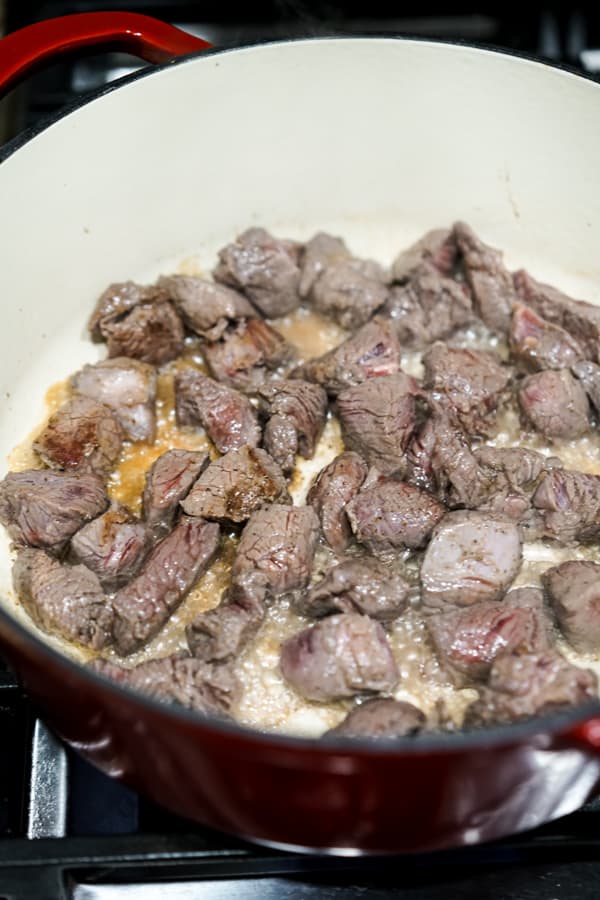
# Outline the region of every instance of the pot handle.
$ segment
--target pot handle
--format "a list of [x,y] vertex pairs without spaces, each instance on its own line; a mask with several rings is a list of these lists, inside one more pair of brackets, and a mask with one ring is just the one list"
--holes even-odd
[[123,12],[98,12],[68,15],[38,22],[11,33],[0,41],[0,97],[12,88],[31,71],[69,52],[91,48],[106,49],[118,49],[153,63],[165,62],[176,56],[192,53],[213,46],[208,42],[146,15]]
[[592,749],[600,752],[600,718],[593,718],[584,722],[571,731],[571,736],[575,737],[580,742]]

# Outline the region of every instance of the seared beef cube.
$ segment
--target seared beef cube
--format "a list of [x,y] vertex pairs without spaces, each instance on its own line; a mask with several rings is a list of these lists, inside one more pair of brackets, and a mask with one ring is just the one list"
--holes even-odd
[[550,650],[544,653],[521,654],[501,654],[493,663],[488,684],[480,689],[480,698],[468,708],[464,724],[468,726],[510,722],[584,703],[597,697],[598,684],[596,675],[590,670],[576,667],[555,651]]
[[554,469],[543,477],[533,497],[532,503],[534,508],[541,511],[543,526],[543,535],[565,543],[576,541],[588,541],[596,539],[600,533],[600,477],[586,473],[568,471],[561,469]]
[[436,342],[424,353],[423,362],[425,370],[424,387],[431,391],[435,400],[450,409],[468,433],[486,433],[488,429],[487,415],[497,409],[502,392],[506,389],[511,377],[511,370],[501,364],[500,359],[494,354],[490,352],[451,347],[441,342]]
[[188,425],[201,424],[220,453],[226,453],[247,445],[255,447],[259,444],[261,434],[255,409],[246,396],[204,375],[198,370],[190,367],[178,372],[175,378],[176,410],[178,425]]
[[573,299],[551,286],[537,282],[526,271],[522,270],[514,274],[514,282],[517,292],[524,303],[535,310],[542,318],[559,326],[569,333],[583,349],[584,356],[596,362],[600,362],[600,308],[591,304]]
[[71,384],[76,392],[104,404],[109,407],[118,420],[126,437],[131,440],[153,442],[155,438],[156,422],[155,408],[157,385],[157,377],[155,368],[145,363],[123,357],[116,357],[85,366],[71,378]]
[[415,379],[402,373],[370,380],[341,392],[337,399],[337,407],[340,419],[344,443],[347,448],[359,452],[369,465],[377,467],[380,472],[387,475],[404,472],[406,467],[405,452],[416,426],[416,407],[415,398],[421,391]]
[[512,356],[526,369],[536,371],[567,368],[583,358],[583,349],[571,335],[559,326],[545,320],[526,306],[518,305],[513,310],[509,335],[509,344]]
[[33,443],[33,448],[48,466],[62,470],[93,473],[106,478],[120,455],[123,439],[123,432],[119,423],[108,406],[84,396],[75,396],[50,417],[45,427]]
[[33,470],[9,474],[0,482],[0,520],[16,543],[38,547],[57,553],[61,551],[75,532],[106,509],[109,503],[105,487],[101,479],[94,475]]
[[338,262],[346,260],[351,257],[351,253],[341,238],[335,237],[323,232],[319,232],[308,241],[301,250],[300,261],[301,278],[299,288],[299,293],[302,298],[308,297],[317,279],[326,269]]
[[319,517],[323,536],[328,545],[336,552],[341,553],[348,547],[352,534],[345,508],[347,504],[357,493],[367,475],[367,466],[358,454],[346,451],[338,456],[322,470],[308,492],[307,503],[313,507]]
[[408,603],[409,585],[397,572],[383,567],[376,560],[368,559],[349,559],[331,568],[320,581],[314,584],[306,594],[301,597],[295,605],[296,611],[303,615],[319,618],[335,613],[357,612],[382,621],[390,621],[396,618],[405,610]]
[[94,671],[126,687],[140,691],[158,700],[178,704],[206,714],[229,718],[230,710],[241,698],[241,686],[231,667],[226,665],[212,665],[198,659],[177,654],[159,659],[153,659],[128,669],[103,659],[94,660],[89,667]]
[[270,372],[290,361],[294,354],[294,350],[276,330],[260,319],[244,319],[225,331],[219,341],[206,344],[204,348],[204,356],[213,376],[219,381],[244,391],[251,391],[264,382]]
[[445,514],[446,508],[429,493],[409,484],[387,478],[380,480],[368,488],[363,488],[347,506],[346,511],[356,539],[367,546],[373,553],[385,555],[406,548],[417,549],[425,544],[434,527]]
[[338,726],[326,732],[326,736],[337,737],[383,739],[392,739],[414,734],[420,732],[426,724],[426,718],[422,711],[410,703],[389,698],[373,698],[355,706]]
[[172,360],[182,354],[184,343],[184,329],[181,321],[170,301],[151,304],[144,304],[137,306],[123,318],[108,324],[105,328],[109,357],[130,357],[150,364],[159,366]]
[[439,661],[458,685],[486,678],[493,662],[499,654],[507,652],[530,653],[546,650],[549,646],[549,623],[544,608],[542,592],[536,588],[519,588],[511,591],[500,601],[481,601],[469,607],[444,612],[428,617],[428,628]]
[[385,301],[388,294],[386,282],[386,274],[381,266],[376,262],[349,257],[331,262],[317,278],[310,292],[310,298],[315,309],[322,314],[330,317],[345,329],[352,330],[364,325]]
[[394,281],[404,283],[413,278],[424,265],[429,266],[444,275],[451,275],[455,265],[458,252],[454,234],[448,229],[435,229],[428,232],[419,240],[397,256],[392,266],[392,274]]
[[219,544],[219,525],[196,518],[183,517],[170,534],[154,547],[147,559],[139,575],[116,594],[113,600],[115,615],[113,633],[117,651],[124,656],[141,647],[156,635],[215,557]]
[[600,647],[600,565],[591,561],[583,560],[571,560],[549,569],[544,574],[542,579],[549,599],[561,629],[569,642],[579,651],[597,653]]
[[341,614],[327,618],[284,641],[281,648],[280,666],[283,676],[294,689],[306,699],[320,701],[329,701],[353,696],[360,692],[392,691],[399,678],[399,671],[382,625],[369,617],[355,614]]
[[115,504],[109,510],[80,529],[73,537],[71,543],[71,555],[76,562],[83,564],[97,576],[104,589],[113,590],[130,580],[138,571],[148,550],[149,536],[146,527],[142,522],[135,520],[127,509],[119,504]]
[[169,300],[167,292],[161,287],[156,285],[140,285],[130,281],[125,282],[111,284],[99,298],[88,323],[88,327],[94,339],[106,338],[108,333],[107,327],[113,322],[123,317],[136,307],[142,304],[151,304]]
[[239,576],[225,593],[218,606],[198,615],[186,629],[188,644],[193,655],[208,662],[221,662],[235,659],[257,632],[264,618],[267,592],[266,577],[259,571],[248,571]]
[[155,538],[165,535],[172,527],[181,502],[188,494],[193,484],[209,463],[208,453],[201,451],[191,451],[180,449],[167,451],[158,457],[147,472],[142,500],[143,514],[148,528]]
[[213,273],[215,280],[242,290],[263,315],[271,318],[285,315],[297,307],[300,299],[299,294],[300,271],[298,265],[299,246],[293,242],[274,238],[264,228],[250,228],[239,236],[234,243],[228,245],[219,252],[219,263]]
[[472,291],[476,309],[483,322],[493,331],[503,334],[508,332],[512,307],[517,298],[511,275],[504,265],[502,253],[480,241],[469,226],[464,223],[459,222],[454,225],[453,234],[463,259],[465,274]]
[[596,413],[600,413],[600,366],[588,360],[581,360],[573,365],[570,369],[581,383]]
[[566,438],[570,439],[579,437],[589,431],[590,425],[589,415],[590,409],[586,393],[580,382],[575,379],[567,369],[548,370],[526,377],[521,384],[518,394],[520,407],[527,421],[538,431],[548,437]]
[[472,498],[468,495],[455,495],[458,502],[470,508],[485,509],[518,521],[530,510],[532,497],[544,472],[561,465],[560,460],[554,457],[547,457],[535,451],[519,447],[511,448],[497,448],[484,446],[475,451],[473,455],[480,468],[481,476],[477,490]]
[[18,598],[33,619],[44,631],[99,651],[111,641],[112,609],[95,574],[83,565],[71,566],[63,565],[40,550],[26,549],[19,552],[13,567],[13,582]]
[[265,448],[286,473],[291,473],[295,465],[295,456],[297,452],[304,458],[312,458],[323,427],[327,411],[327,395],[320,386],[300,379],[290,379],[269,382],[258,389],[259,396],[268,404],[270,418],[265,428],[264,443]]
[[220,521],[238,523],[245,522],[255,510],[269,503],[291,503],[285,478],[280,468],[264,450],[245,446],[238,450],[234,450],[212,462],[195,483],[190,492],[181,504],[186,514]]
[[521,543],[517,525],[502,518],[479,512],[454,511],[447,514],[437,526],[425,553],[421,569],[422,597],[425,611],[446,610],[454,606],[469,606],[482,600],[494,600],[502,596],[517,574],[521,561]]
[[382,310],[382,316],[388,316],[402,347],[422,348],[433,341],[449,337],[458,329],[471,323],[474,319],[470,291],[467,285],[444,276],[431,265],[423,265],[406,284],[392,287],[388,298]]
[[256,310],[242,294],[228,287],[198,277],[183,275],[173,275],[159,278],[158,285],[167,291],[187,328],[208,340],[214,341],[219,339],[230,323],[243,318],[250,318],[257,315]]
[[435,493],[440,499],[447,501],[450,494],[460,498],[461,504],[477,506],[480,497],[484,497],[487,484],[482,478],[482,473],[463,431],[458,425],[452,412],[433,403],[433,414],[421,427],[408,446],[406,456],[406,481]]
[[328,394],[335,396],[346,388],[359,384],[374,377],[399,373],[400,346],[389,323],[376,317],[337,347],[320,357],[308,361],[293,371],[292,376],[321,384]]
[[274,595],[305,588],[310,578],[318,533],[318,519],[311,507],[298,507],[275,504],[258,510],[252,514],[242,533],[232,571],[234,582],[247,572],[257,570],[265,575],[268,587]]

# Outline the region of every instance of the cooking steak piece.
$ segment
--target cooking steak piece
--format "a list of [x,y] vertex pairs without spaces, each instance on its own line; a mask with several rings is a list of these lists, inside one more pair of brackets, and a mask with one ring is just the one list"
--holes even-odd
[[156,424],[156,414],[155,409],[157,385],[157,377],[155,368],[145,363],[124,357],[116,357],[85,366],[71,378],[71,385],[76,392],[104,404],[109,407],[118,420],[126,437],[131,440],[153,442],[155,438]]
[[453,228],[453,234],[463,259],[465,274],[472,291],[476,310],[483,321],[491,330],[505,335],[509,330],[512,307],[517,298],[511,275],[503,263],[503,253],[485,244],[478,238],[469,226],[458,221]]
[[356,494],[367,476],[368,467],[359,455],[353,452],[344,452],[338,456],[322,470],[308,492],[307,502],[319,516],[323,536],[328,545],[337,553],[342,553],[349,545],[352,534],[345,508],[347,504]]
[[230,710],[241,698],[241,686],[231,667],[227,665],[214,665],[180,654],[144,662],[132,668],[127,668],[100,658],[89,664],[90,669],[124,686],[141,692],[161,701],[175,703],[195,710],[201,713],[229,718]]
[[296,453],[307,459],[313,456],[324,425],[327,412],[327,395],[321,386],[299,379],[288,379],[269,382],[258,389],[259,396],[268,404],[270,418],[266,425],[264,435],[264,447],[287,474],[294,471]]
[[108,406],[84,396],[76,395],[61,406],[59,410],[50,417],[45,427],[33,443],[33,448],[47,465],[53,468],[74,472],[92,473],[102,477],[107,477],[119,457],[123,441],[123,432],[119,423]]
[[335,396],[346,388],[359,384],[370,378],[399,373],[400,347],[390,324],[376,317],[337,347],[320,357],[308,361],[294,370],[292,376],[321,384],[328,394]]
[[175,449],[167,451],[158,457],[147,472],[142,500],[143,515],[147,526],[155,539],[162,537],[171,530],[178,512],[180,503],[188,494],[193,484],[209,464],[209,454],[203,451],[191,451],[180,449]]
[[554,437],[571,439],[579,437],[590,430],[590,409],[586,393],[580,382],[575,379],[567,369],[547,370],[525,377],[517,393],[521,410],[527,421],[538,431],[550,438]]
[[15,543],[39,547],[54,553],[60,553],[75,532],[88,521],[101,514],[109,504],[104,483],[96,475],[33,470],[8,474],[0,483],[0,522],[4,524]]
[[600,646],[600,565],[589,560],[570,560],[547,570],[541,578],[562,632],[575,649],[584,652],[597,653]]
[[429,493],[407,483],[386,478],[380,480],[370,487],[362,489],[345,509],[357,541],[367,546],[373,553],[386,555],[405,548],[417,549],[425,544],[434,527],[446,513],[445,507]]
[[325,270],[336,263],[351,258],[351,253],[342,239],[323,232],[318,232],[302,247],[300,255],[300,264],[301,276],[299,288],[300,295],[303,299],[308,297],[316,281]]
[[486,496],[487,483],[482,477],[481,469],[474,456],[463,430],[458,424],[452,410],[446,409],[430,399],[431,417],[424,422],[414,436],[407,449],[405,479],[410,483],[436,494],[441,501],[448,502],[451,495],[460,498],[461,505],[465,505],[465,499],[469,498],[469,505],[477,505],[479,499]]
[[406,466],[405,452],[416,426],[416,407],[415,398],[422,392],[415,379],[402,373],[369,380],[341,392],[337,399],[337,410],[339,415],[344,443],[347,449],[359,452],[370,466],[375,466],[383,474],[404,473]]
[[424,387],[432,392],[435,401],[451,410],[468,434],[485,434],[489,429],[485,418],[497,408],[502,392],[506,389],[511,377],[511,370],[502,364],[496,354],[485,351],[451,347],[441,342],[436,342],[422,355],[425,372]]
[[71,556],[75,561],[84,565],[96,575],[105,590],[114,590],[130,580],[138,571],[146,555],[149,545],[149,535],[145,524],[135,519],[125,507],[119,504],[113,504],[109,510],[86,525],[75,534],[71,542]]
[[304,588],[309,583],[318,533],[318,519],[311,507],[297,507],[278,504],[273,504],[253,512],[242,533],[232,571],[234,582],[247,572],[257,570],[265,574],[268,587],[273,594],[280,594]]
[[313,585],[295,604],[296,611],[302,615],[319,618],[335,613],[357,612],[382,621],[390,621],[398,617],[406,608],[408,603],[409,585],[397,572],[383,567],[380,563],[372,559],[349,559],[329,569],[321,580]]
[[582,347],[569,333],[559,326],[545,320],[531,309],[522,305],[516,305],[512,315],[509,336],[509,345],[512,357],[526,369],[534,371],[569,368],[584,356]]
[[480,468],[481,476],[472,497],[468,493],[460,497],[456,494],[450,495],[456,499],[456,504],[500,514],[516,521],[521,521],[530,511],[533,496],[543,473],[563,465],[557,457],[547,457],[535,451],[519,447],[511,448],[497,448],[484,446],[474,451],[474,457]]
[[117,651],[120,655],[126,655],[136,650],[153,638],[180,604],[187,593],[212,562],[219,547],[219,525],[196,518],[182,517],[171,533],[153,548],[138,576],[114,595],[113,604],[115,619],[113,625],[113,634]]
[[553,469],[543,477],[533,496],[532,505],[536,510],[540,510],[542,519],[542,536],[549,537],[564,543],[576,541],[588,541],[596,539],[600,533],[600,477],[591,474],[557,469]]
[[415,734],[421,731],[426,723],[426,718],[423,712],[411,703],[395,700],[391,698],[373,698],[355,706],[338,726],[326,732],[324,736],[337,737],[383,739],[392,739]]
[[570,369],[581,383],[596,413],[600,413],[600,366],[588,360],[581,360],[573,365]]
[[388,295],[387,278],[384,269],[377,263],[371,260],[362,260],[349,256],[331,261],[317,277],[311,289],[309,296],[313,306],[318,312],[333,319],[342,327],[348,330],[353,330],[365,324],[385,301]]
[[425,266],[430,267],[443,275],[451,275],[457,262],[458,250],[454,234],[448,229],[435,229],[428,232],[420,239],[408,248],[398,254],[392,266],[392,275],[395,282],[404,283],[414,278],[417,273]]
[[229,325],[242,318],[252,318],[258,314],[243,294],[223,285],[199,277],[183,275],[172,275],[159,278],[158,286],[164,288],[173,302],[184,323],[188,329],[210,341],[218,340]]
[[184,344],[184,328],[179,317],[170,301],[151,304],[144,304],[137,306],[123,318],[109,323],[104,329],[106,334],[109,357],[129,357],[157,366],[163,365],[181,355]]
[[193,425],[200,424],[206,431],[220,453],[224,453],[241,448],[245,445],[256,447],[260,441],[261,434],[256,411],[246,396],[202,374],[199,370],[189,367],[178,372],[175,377],[176,412],[178,425]]
[[96,306],[88,322],[89,331],[94,339],[99,340],[108,336],[108,325],[122,318],[136,307],[142,304],[150,304],[162,302],[169,300],[168,294],[162,287],[155,285],[140,285],[131,281],[111,284],[98,299]]
[[533,309],[544,319],[564,329],[583,347],[584,356],[596,362],[600,362],[600,307],[582,301],[574,300],[555,288],[536,281],[524,269],[514,273],[514,283],[519,296],[525,304]]
[[309,700],[326,701],[350,697],[360,692],[392,691],[399,678],[399,672],[392,652],[381,624],[366,616],[350,613],[329,617],[287,639],[281,646],[280,667],[284,678],[301,695]]
[[543,653],[499,655],[492,666],[488,684],[480,688],[480,697],[467,710],[464,725],[475,726],[514,721],[560,709],[567,706],[576,706],[597,697],[598,686],[597,677],[591,670],[576,667],[555,651],[551,650]]
[[432,264],[421,266],[406,284],[393,286],[390,290],[389,296],[381,311],[382,317],[388,317],[402,346],[420,349],[437,340],[450,337],[456,330],[469,324],[474,320],[470,290],[465,282],[458,282],[441,274]]
[[211,463],[198,479],[181,505],[187,515],[235,523],[245,522],[254,511],[270,503],[291,503],[285,478],[280,468],[264,450],[245,446],[238,450],[233,450]]
[[425,611],[447,610],[455,606],[469,606],[482,600],[494,600],[502,596],[517,574],[521,561],[521,543],[517,525],[503,518],[480,512],[464,511],[454,511],[447,514],[436,527],[424,555],[421,571],[422,599]]
[[218,606],[199,615],[186,627],[186,634],[190,650],[195,657],[210,662],[222,662],[236,659],[244,648],[256,634],[265,616],[265,603],[267,595],[266,577],[259,571],[248,571],[239,576],[225,593]]
[[264,228],[250,228],[240,235],[236,240],[219,251],[219,263],[213,272],[215,280],[242,290],[263,315],[271,318],[286,315],[298,306],[300,299],[299,293],[300,271],[298,266],[299,246],[293,242],[274,238]]
[[69,566],[61,564],[41,550],[26,549],[20,551],[13,566],[13,584],[20,601],[36,623],[46,632],[83,645],[99,651],[111,641],[112,609],[95,574],[83,565]]
[[428,616],[427,625],[438,659],[456,684],[460,686],[486,678],[494,661],[501,652],[530,653],[544,651],[550,647],[549,634],[550,624],[545,611],[542,592],[536,588],[527,587],[512,590],[500,601],[483,600],[468,607]]
[[241,320],[226,330],[219,341],[205,344],[203,350],[206,361],[214,377],[219,381],[243,391],[252,391],[264,381],[270,373],[291,360],[295,351],[282,335],[261,319],[254,318]]

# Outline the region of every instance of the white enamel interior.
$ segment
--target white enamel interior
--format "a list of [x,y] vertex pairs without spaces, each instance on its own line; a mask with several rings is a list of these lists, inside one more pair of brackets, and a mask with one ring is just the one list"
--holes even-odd
[[[344,234],[353,250],[388,261],[397,249],[429,228],[464,218],[489,242],[505,249],[510,266],[527,266],[533,274],[577,295],[600,303],[600,163],[600,91],[597,84],[529,61],[469,48],[393,39],[333,39],[263,46],[188,60],[129,83],[55,123],[0,165],[0,394],[1,398],[0,459],[4,471],[8,452],[43,419],[45,389],[101,353],[85,336],[84,324],[98,294],[109,282],[169,269],[173,259],[194,255],[210,264],[215,248],[252,223],[260,223],[280,234],[302,237],[321,227]],[[9,557],[5,540],[0,552],[0,594],[10,591]]]

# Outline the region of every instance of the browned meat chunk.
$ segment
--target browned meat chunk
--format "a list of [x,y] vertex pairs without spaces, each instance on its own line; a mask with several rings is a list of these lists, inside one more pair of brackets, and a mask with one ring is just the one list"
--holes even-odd
[[260,440],[261,434],[255,409],[246,396],[231,388],[219,383],[204,375],[198,370],[190,367],[178,372],[175,378],[176,410],[178,425],[188,425],[201,424],[220,453],[225,453],[248,445],[256,448]]
[[571,370],[580,382],[585,390],[592,405],[597,413],[600,413],[600,366],[587,360],[583,360],[573,365]]
[[517,574],[521,561],[521,543],[517,525],[502,518],[479,512],[456,511],[448,513],[436,527],[425,553],[421,569],[422,599],[426,610],[448,609],[453,606],[469,606],[482,600],[494,600],[502,596]]
[[426,718],[422,711],[412,704],[388,698],[373,698],[355,706],[338,726],[326,732],[326,736],[337,737],[383,739],[392,739],[415,734],[421,731],[426,723]]
[[115,504],[109,510],[86,525],[75,534],[71,542],[71,555],[76,562],[83,564],[96,575],[105,590],[113,590],[130,580],[136,574],[144,559],[149,545],[149,537],[146,527],[142,522],[135,520],[127,509],[119,504]]
[[235,659],[257,632],[264,618],[267,592],[266,577],[259,571],[248,571],[238,577],[224,594],[218,606],[197,616],[186,629],[188,644],[193,655],[208,662],[222,662]]
[[318,533],[318,519],[311,507],[297,507],[274,504],[254,512],[243,530],[232,572],[233,579],[238,580],[244,573],[257,570],[265,575],[268,587],[274,595],[305,588],[310,578]]
[[120,455],[123,439],[123,432],[119,423],[108,406],[84,396],[75,396],[51,416],[41,434],[36,438],[33,447],[45,463],[51,467],[67,471],[90,472],[106,478]]
[[361,692],[392,691],[399,678],[398,669],[382,625],[369,617],[355,614],[342,614],[329,617],[287,639],[281,646],[280,666],[283,676],[298,693],[309,700],[326,701],[349,697]]
[[113,602],[115,617],[113,631],[117,652],[126,656],[152,639],[179,605],[189,590],[212,562],[219,546],[219,525],[196,518],[183,517],[170,534],[154,547],[147,559],[139,575],[115,595]]
[[570,643],[579,651],[597,653],[600,646],[600,565],[591,561],[583,560],[571,560],[549,569],[543,574],[543,582],[549,599],[561,629]]
[[480,496],[481,486],[481,475],[479,467],[463,431],[458,425],[451,411],[445,410],[437,404],[433,404],[432,416],[424,422],[408,446],[406,454],[406,472],[405,477],[408,482],[434,493],[445,502],[449,499],[450,492],[461,498],[467,496],[473,498]]
[[241,698],[241,687],[231,667],[224,665],[212,665],[200,660],[178,654],[148,661],[127,669],[109,661],[98,659],[89,664],[92,670],[124,686],[141,692],[161,701],[179,704],[205,714],[228,717],[231,709]]
[[518,305],[513,310],[509,335],[509,344],[512,356],[526,369],[536,371],[567,368],[583,358],[583,350],[577,341],[567,332],[559,326],[545,320],[526,306]]
[[369,465],[377,467],[380,472],[387,475],[404,472],[406,468],[405,452],[416,427],[416,407],[415,398],[421,391],[415,379],[402,373],[369,380],[341,392],[337,399],[337,408],[340,419],[344,443],[347,448],[359,452]]
[[345,508],[353,531],[358,541],[365,544],[373,553],[385,555],[406,547],[414,549],[421,547],[425,544],[434,527],[446,513],[446,508],[430,494],[410,484],[386,478],[378,481],[372,486],[362,490],[356,496]]
[[117,357],[85,366],[71,378],[71,382],[75,391],[110,407],[120,424],[126,437],[131,440],[153,442],[155,438],[156,422],[155,408],[157,385],[157,377],[155,368],[145,363],[123,357]]
[[454,234],[448,229],[435,229],[428,232],[420,239],[397,256],[392,266],[392,275],[394,280],[400,283],[410,280],[425,267],[429,267],[444,275],[451,275],[457,262],[458,250]]
[[105,487],[101,479],[94,475],[33,470],[9,474],[0,482],[0,522],[5,525],[12,539],[18,544],[26,544],[58,553],[63,549],[74,533],[88,521],[102,513],[109,503]]
[[174,359],[183,352],[184,330],[180,319],[173,306],[169,301],[152,304],[144,304],[137,306],[123,318],[108,324],[105,328],[109,357],[130,357],[150,364],[159,366]]
[[520,407],[527,421],[537,430],[548,437],[567,438],[577,438],[586,433],[590,427],[588,399],[582,386],[566,368],[559,370],[548,370],[529,376],[523,380],[518,393]]
[[506,389],[511,377],[511,370],[502,364],[497,356],[490,352],[451,347],[441,342],[436,342],[424,353],[423,362],[425,370],[424,387],[431,391],[435,401],[449,408],[468,433],[487,433],[488,427],[487,416],[497,408],[502,392]]
[[367,466],[358,454],[351,452],[346,452],[341,454],[322,470],[308,492],[307,503],[314,508],[320,519],[322,533],[325,540],[334,551],[342,553],[350,543],[352,533],[345,509],[346,505],[357,493],[367,475]]
[[242,290],[263,315],[271,318],[284,315],[295,309],[299,302],[300,271],[298,265],[299,246],[293,242],[274,238],[264,228],[251,228],[239,236],[234,243],[228,245],[219,252],[219,263],[213,273],[215,280]]
[[323,427],[327,411],[327,395],[320,386],[300,379],[290,379],[269,382],[259,388],[258,393],[268,405],[270,418],[265,427],[264,440],[264,447],[287,474],[291,473],[295,465],[295,457],[298,452],[303,458],[312,458]]
[[338,262],[346,260],[351,257],[351,253],[341,238],[335,237],[323,232],[319,232],[308,241],[301,250],[300,261],[301,277],[299,289],[300,297],[305,298],[309,296],[314,284],[322,273],[328,268]]
[[370,378],[399,373],[400,346],[390,325],[379,318],[375,318],[337,347],[320,357],[310,360],[293,371],[292,376],[321,384],[329,395],[335,396],[346,388],[359,384]]
[[575,706],[596,698],[598,687],[596,675],[590,670],[576,667],[555,651],[550,650],[544,653],[524,654],[502,654],[493,663],[488,684],[480,689],[479,699],[468,708],[465,720],[467,726],[516,721],[528,717],[552,712],[567,706]]
[[157,284],[167,291],[187,328],[208,340],[214,341],[219,339],[230,323],[243,318],[250,318],[257,315],[256,310],[241,293],[223,285],[197,277],[182,275],[174,275],[160,278]]
[[238,450],[232,451],[214,461],[198,479],[181,505],[187,514],[227,522],[241,523],[247,520],[254,511],[269,503],[292,503],[282,471],[264,450],[245,446]]
[[368,559],[349,559],[331,568],[320,581],[313,585],[307,593],[301,597],[295,605],[296,611],[303,615],[319,618],[336,613],[356,612],[383,621],[390,621],[398,617],[406,608],[408,603],[409,585],[397,572],[383,567],[378,561]]
[[270,372],[290,361],[294,354],[294,350],[276,330],[260,319],[244,319],[225,331],[219,341],[206,344],[204,351],[206,361],[214,377],[219,381],[244,391],[251,391],[264,382]]
[[470,290],[466,284],[444,276],[431,265],[425,265],[415,272],[408,283],[391,288],[389,296],[381,312],[382,316],[389,318],[402,347],[421,348],[433,341],[450,337],[458,329],[471,323],[474,318]]
[[168,293],[158,285],[139,285],[131,281],[110,284],[99,298],[87,326],[95,339],[106,338],[108,334],[107,327],[113,322],[123,317],[138,305],[156,303],[168,300]]
[[209,457],[207,452],[175,449],[167,451],[158,457],[147,472],[142,500],[143,514],[148,528],[155,538],[163,536],[172,528],[180,503],[188,494],[193,484],[209,464]]
[[310,292],[310,299],[314,308],[322,314],[332,318],[345,329],[352,330],[364,325],[385,301],[387,297],[386,273],[380,265],[370,260],[360,260],[350,256],[331,261],[317,277]]
[[477,312],[485,324],[493,331],[504,334],[508,332],[512,307],[516,299],[516,294],[511,275],[504,265],[502,253],[480,241],[469,226],[464,223],[459,222],[454,225],[453,233],[463,260],[466,277],[472,291]]
[[27,549],[19,552],[13,568],[13,580],[16,593],[34,621],[47,632],[96,650],[101,649],[109,643],[111,637],[112,609],[95,574],[83,565],[71,566],[63,565],[40,550]]
[[600,535],[600,477],[585,473],[568,471],[561,469],[554,469],[543,477],[534,495],[532,502],[534,508],[541,511],[543,535],[565,543],[576,541],[591,541]]

